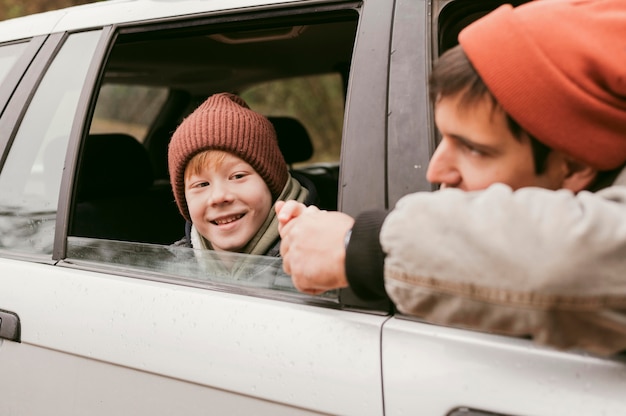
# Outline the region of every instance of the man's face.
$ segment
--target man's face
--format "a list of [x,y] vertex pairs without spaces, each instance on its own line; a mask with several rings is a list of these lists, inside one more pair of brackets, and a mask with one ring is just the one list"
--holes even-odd
[[535,174],[535,169],[530,141],[528,137],[516,138],[509,129],[504,111],[499,107],[494,107],[492,101],[487,97],[469,105],[460,106],[461,94],[441,98],[435,105],[435,122],[441,134],[441,141],[429,163],[427,178],[430,182],[440,184],[442,188],[453,187],[468,191],[484,189],[497,182],[506,184],[515,189],[530,186],[536,186],[551,189],[561,188],[563,180],[566,174],[557,152],[551,152],[547,161],[547,169],[540,175]]
[[197,173],[185,172],[185,195],[191,219],[198,232],[208,240],[216,251],[240,251],[255,235],[269,214],[272,204],[272,198],[269,188],[260,175],[246,161],[228,153],[217,166],[207,166]]

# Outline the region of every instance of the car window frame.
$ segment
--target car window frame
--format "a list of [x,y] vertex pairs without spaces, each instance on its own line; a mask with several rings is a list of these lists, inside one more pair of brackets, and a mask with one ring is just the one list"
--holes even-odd
[[[376,46],[376,53],[386,57],[389,50],[388,38],[392,19],[386,19],[383,25],[373,23],[381,18],[380,13],[384,12],[390,15],[392,8],[387,4],[349,0],[343,2],[323,4],[278,4],[272,9],[261,6],[243,12],[229,10],[191,18],[187,16],[173,17],[145,22],[132,22],[104,26],[99,44],[94,54],[79,101],[77,113],[71,132],[64,168],[57,214],[57,224],[52,258],[58,266],[110,273],[127,277],[194,287],[206,288],[277,300],[327,307],[332,309],[365,310],[378,315],[386,315],[390,312],[386,302],[381,305],[362,301],[345,290],[335,300],[292,292],[283,292],[242,287],[236,288],[224,287],[219,283],[209,283],[202,281],[183,281],[173,276],[164,276],[154,272],[127,267],[113,267],[94,262],[67,257],[69,230],[74,185],[81,145],[87,132],[104,66],[118,34],[164,29],[185,28],[195,25],[216,25],[234,23],[240,24],[243,18],[253,21],[271,18],[290,18],[305,14],[351,9],[360,15],[354,47],[360,61],[371,59],[372,51],[364,47],[358,48],[359,36],[363,36],[362,42],[369,46],[372,41]],[[379,130],[385,127],[385,115],[378,110],[386,107],[388,59],[380,59],[381,64],[367,65],[356,71],[351,70],[350,76],[359,79],[352,83],[352,88],[358,88],[368,95],[373,95],[377,105],[372,107],[371,101],[352,116],[363,120],[363,109],[367,109],[370,116],[377,113],[376,122]],[[369,132],[369,127],[354,121],[348,128],[344,117],[344,142],[347,136],[361,138],[364,132]],[[378,169],[371,169],[367,176],[360,178],[358,182],[370,186],[375,173],[384,171],[384,164],[379,164]],[[380,36],[379,30],[361,33],[363,15],[367,16],[369,27],[381,27],[386,36]],[[362,87],[371,83],[371,74],[383,84],[374,90]],[[368,102],[359,100],[369,98],[358,92],[352,102]],[[374,143],[368,143],[369,147],[381,142],[378,136],[372,135]],[[361,192],[351,193],[346,194],[360,196]],[[383,200],[376,196],[379,204]],[[345,151],[342,144],[342,156]]]
[[[27,112],[29,103],[33,97],[39,84],[43,78],[46,70],[56,55],[63,42],[64,36],[62,32],[32,37],[31,41],[33,42],[24,55],[15,65],[25,69],[23,72],[16,71],[9,75],[14,87],[0,117],[0,170],[2,169],[23,118]],[[2,250],[2,257],[52,264],[55,262],[50,255],[31,253],[18,252],[10,250]],[[15,80],[16,76],[19,80]]]
[[0,116],[1,116],[12,96],[18,83],[47,38],[47,36],[37,36],[29,39],[20,40],[3,43],[0,47],[8,46],[27,43],[25,50],[20,55],[0,85]]
[[[425,177],[430,158],[436,147],[433,109],[430,102],[427,81],[432,66],[433,54],[430,40],[433,35],[428,28],[434,21],[428,3],[407,0],[396,0],[396,12],[394,20],[389,76],[388,147],[388,207],[392,208],[405,195],[420,191],[431,191],[436,188]],[[424,45],[426,48],[410,48],[410,45]],[[406,95],[407,90],[412,92]]]
[[[356,39],[348,84],[340,158],[338,210],[355,217],[364,210],[384,210],[388,208],[387,197],[388,189],[387,180],[387,148],[388,76],[392,25],[393,21],[392,15],[394,7],[385,2],[370,1],[363,4]],[[348,287],[340,290],[339,296],[342,307],[353,310],[369,311],[373,313],[389,313],[392,304],[386,300],[378,302],[365,301],[360,298]],[[367,169],[362,168],[367,160]]]
[[[91,118],[92,106],[88,105],[92,100],[96,91],[92,88],[88,88],[89,85],[93,86],[100,72],[100,67],[107,52],[113,26],[106,26],[101,28],[100,38],[92,56],[92,60],[86,75],[83,89],[78,100],[76,114],[70,132],[70,136],[61,181],[59,200],[57,210],[55,236],[52,255],[52,259],[57,261],[65,257],[67,250],[67,240],[73,189],[75,185],[75,171],[78,165],[78,156],[86,121]],[[64,35],[68,36],[73,32],[69,32]]]

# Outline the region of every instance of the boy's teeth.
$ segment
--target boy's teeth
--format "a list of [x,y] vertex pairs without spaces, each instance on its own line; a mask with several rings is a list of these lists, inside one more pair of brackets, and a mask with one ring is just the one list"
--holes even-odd
[[229,223],[234,221],[237,220],[243,216],[241,215],[237,215],[239,216],[230,217],[225,219],[221,219],[214,221],[217,225],[221,225]]

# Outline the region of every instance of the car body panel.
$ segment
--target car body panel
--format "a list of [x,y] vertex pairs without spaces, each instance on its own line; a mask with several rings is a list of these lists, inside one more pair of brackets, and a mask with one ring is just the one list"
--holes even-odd
[[65,10],[56,10],[48,12],[10,19],[3,21],[0,27],[0,42],[12,41],[49,34],[54,31],[54,27],[66,12]]
[[622,415],[626,405],[623,393],[626,383],[625,358],[603,359],[583,353],[557,351],[550,348],[538,346],[531,341],[434,325],[422,322],[394,317],[385,323],[382,344],[386,415],[406,415],[418,409],[421,414],[445,415],[455,407],[479,409],[493,414],[551,416],[562,415]]
[[20,33],[23,38],[58,32],[86,29],[122,23],[133,23],[168,18],[173,16],[180,17],[211,13],[216,11],[225,12],[293,3],[310,4],[320,3],[319,0],[311,0],[304,2],[297,0],[244,0],[184,0],[170,1],[148,0],[108,0],[32,15],[10,19],[0,24],[0,42],[15,40],[15,32]]
[[[302,305],[106,274],[48,265],[30,264],[20,261],[0,258],[3,290],[0,294],[0,306],[18,314],[21,322],[21,343],[0,348],[0,363],[20,362],[19,357],[41,349],[37,354],[81,357],[81,362],[89,360],[148,373],[166,383],[176,379],[228,393],[279,403],[287,399],[291,407],[333,414],[378,415],[382,413],[381,381],[379,360],[380,330],[385,317]],[[94,374],[83,367],[80,378],[70,372],[56,373],[54,384],[73,385],[95,379],[101,369],[96,365]],[[33,374],[21,371],[8,378],[2,377],[0,391],[11,391],[15,383],[25,383]],[[115,378],[116,389],[133,389],[132,379]],[[0,413],[7,414],[13,404],[3,400],[0,404]],[[47,396],[37,392],[31,397],[44,402]],[[141,398],[147,403],[153,400],[148,396]]]

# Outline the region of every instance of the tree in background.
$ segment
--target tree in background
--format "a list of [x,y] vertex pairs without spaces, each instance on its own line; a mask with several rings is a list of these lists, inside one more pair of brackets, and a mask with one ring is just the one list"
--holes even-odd
[[0,20],[4,20],[25,15],[58,9],[70,6],[91,3],[101,0],[17,0],[0,0]]

